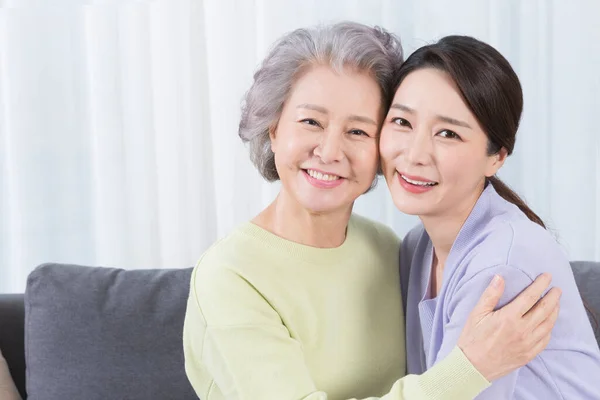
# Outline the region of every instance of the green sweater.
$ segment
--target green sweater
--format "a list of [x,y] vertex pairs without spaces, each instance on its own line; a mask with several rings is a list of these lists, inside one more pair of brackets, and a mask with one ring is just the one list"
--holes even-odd
[[489,384],[457,347],[440,363],[422,375],[405,375],[406,367],[404,321],[399,278],[399,239],[389,228],[353,214],[350,221],[345,242],[337,248],[321,249],[298,244],[279,237],[249,222],[242,225],[212,247],[204,254],[193,272],[183,334],[186,374],[201,400],[233,399],[264,400],[322,400],[371,399],[402,400],[472,399]]

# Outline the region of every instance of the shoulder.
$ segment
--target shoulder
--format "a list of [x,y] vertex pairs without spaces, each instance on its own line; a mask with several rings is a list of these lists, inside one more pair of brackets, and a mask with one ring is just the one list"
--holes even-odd
[[552,269],[564,269],[565,264],[568,265],[568,258],[555,238],[544,228],[530,220],[526,216],[518,207],[499,196],[491,187],[485,191],[483,195],[487,201],[480,209],[477,223],[461,234],[461,247],[464,257],[461,262],[467,262],[471,267],[476,269],[499,265],[511,266],[520,269],[530,277],[534,277],[543,272],[553,272]]
[[265,258],[273,258],[272,252],[270,252],[269,242],[259,235],[254,233],[261,230],[250,222],[244,222],[235,228],[225,236],[213,243],[201,256],[196,265],[196,269],[199,274],[211,274],[224,273],[223,270],[234,270],[241,275],[245,275],[256,269],[260,265],[264,264]]
[[193,303],[202,315],[207,326],[227,326],[251,324],[260,319],[258,316],[268,316],[272,319],[277,320],[277,314],[265,298],[261,288],[254,283],[256,269],[252,265],[257,264],[256,260],[244,259],[239,250],[232,245],[236,241],[230,242],[225,238],[216,243],[204,253],[193,270],[190,282],[190,289],[188,306]]
[[508,264],[516,264],[523,260],[529,260],[533,258],[537,260],[543,260],[560,263],[568,262],[568,258],[566,253],[556,239],[550,232],[539,225],[527,219],[522,220],[509,223],[512,233],[512,239],[509,252],[507,258]]
[[[554,282],[560,282],[561,289],[568,291],[575,288],[573,274],[567,257],[551,234],[540,226],[525,218],[506,218],[489,224],[478,234],[474,235],[474,240],[479,242],[462,261],[460,265],[453,275],[449,293],[452,298],[452,302],[466,304],[467,308],[475,302],[496,274],[502,276],[505,282],[505,290],[499,303],[499,307],[512,300],[541,274],[547,272],[552,274]],[[465,302],[465,298],[472,298],[471,302]]]
[[211,245],[201,256],[193,270],[191,278],[191,291],[195,293],[198,300],[208,303],[236,292],[245,290],[251,286],[245,277],[245,269],[252,267],[257,256],[253,253],[258,251],[251,237],[247,237],[240,228],[236,228],[226,236]]
[[508,218],[504,217],[491,221],[485,228],[480,236],[476,239],[479,243],[474,249],[473,259],[469,263],[473,273],[477,274],[478,270],[494,266],[507,266],[521,270],[526,275],[533,279],[538,275],[544,272],[554,273],[569,265],[568,258],[554,237],[544,228],[525,218]]
[[[482,226],[478,232],[474,232],[471,238],[473,245],[453,271],[444,299],[448,304],[448,315],[457,315],[466,318],[492,280],[495,275],[501,276],[505,283],[505,288],[498,306],[504,306],[529,285],[539,273],[530,267],[531,262],[523,260],[520,256],[515,259],[513,252],[513,248],[517,236],[521,236],[523,230],[530,230],[530,226],[522,226],[520,221],[513,221],[509,219],[491,221],[487,224]],[[534,252],[533,248],[529,249]]]

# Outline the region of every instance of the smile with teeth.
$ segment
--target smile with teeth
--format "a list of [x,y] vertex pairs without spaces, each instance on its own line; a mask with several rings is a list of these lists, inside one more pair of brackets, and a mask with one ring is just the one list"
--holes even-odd
[[417,186],[433,186],[437,185],[437,182],[425,182],[413,180],[408,178],[401,174],[400,176],[407,182]]
[[308,169],[306,171],[308,175],[309,175],[313,178],[322,181],[334,181],[340,179],[340,177],[336,175],[326,174],[324,174],[320,172]]

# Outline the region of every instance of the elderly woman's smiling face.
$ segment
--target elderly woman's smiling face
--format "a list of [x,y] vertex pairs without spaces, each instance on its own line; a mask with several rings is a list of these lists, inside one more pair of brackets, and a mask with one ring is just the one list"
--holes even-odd
[[378,166],[378,137],[382,116],[382,95],[379,85],[370,75],[347,69],[339,73],[326,66],[316,66],[311,68],[296,81],[283,107],[277,126],[270,131],[271,148],[275,155],[275,164],[284,191],[304,208],[313,213],[325,213],[348,209],[359,196],[367,191],[375,178]]

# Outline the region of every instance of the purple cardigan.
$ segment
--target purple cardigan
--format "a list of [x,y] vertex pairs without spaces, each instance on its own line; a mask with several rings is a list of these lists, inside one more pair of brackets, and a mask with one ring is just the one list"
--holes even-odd
[[470,312],[495,274],[503,276],[506,283],[501,305],[506,304],[532,282],[535,277],[544,272],[552,273],[554,284],[562,289],[560,313],[548,347],[529,364],[495,382],[476,399],[489,399],[600,400],[600,352],[572,273],[568,259],[550,233],[528,219],[517,207],[501,198],[492,186],[488,185],[477,202],[454,243],[445,265],[441,290],[436,298],[429,298],[429,285],[433,253],[432,242],[421,224],[408,233],[403,242],[401,252],[401,280],[406,319],[407,373],[419,375],[445,357],[455,345]]

